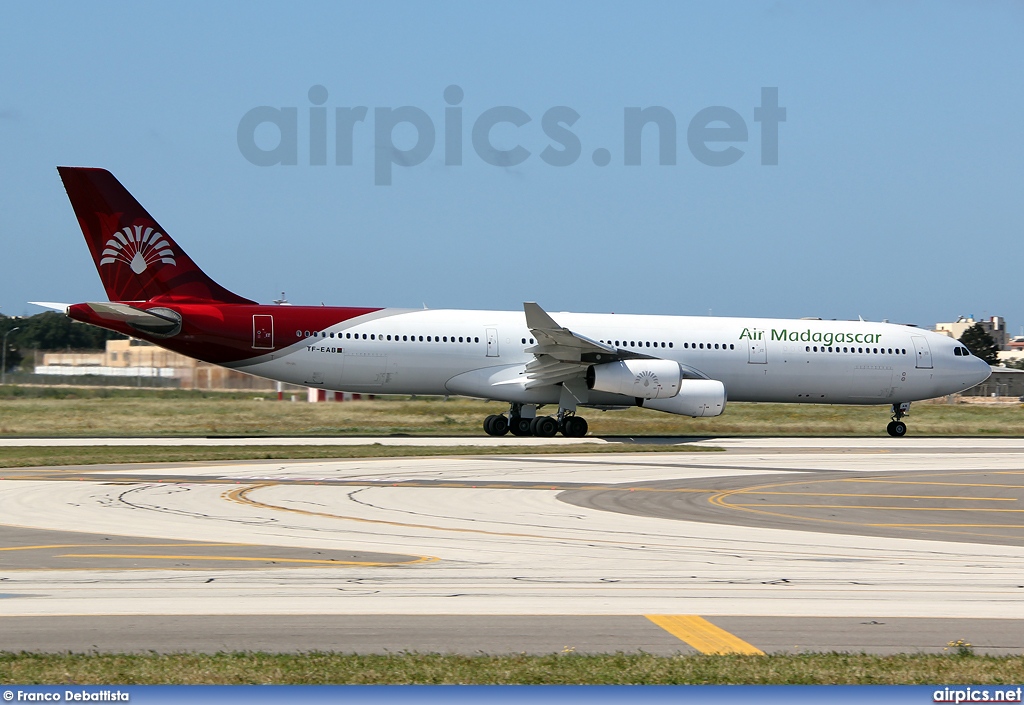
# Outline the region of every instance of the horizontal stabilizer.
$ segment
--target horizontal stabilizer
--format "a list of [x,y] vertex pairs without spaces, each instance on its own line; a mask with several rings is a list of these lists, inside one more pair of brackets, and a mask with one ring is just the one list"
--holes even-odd
[[66,303],[50,302],[27,302],[31,305],[37,306],[62,313],[66,313],[70,305]]
[[80,305],[90,308],[98,317],[102,319],[122,322],[138,330],[158,335],[173,335],[181,328],[181,319],[180,315],[169,309],[162,308],[145,310],[127,304],[106,302],[90,302]]

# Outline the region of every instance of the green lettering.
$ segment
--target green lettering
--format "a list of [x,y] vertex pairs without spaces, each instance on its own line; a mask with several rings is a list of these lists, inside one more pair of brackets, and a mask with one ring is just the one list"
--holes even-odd
[[753,339],[753,338],[749,330],[750,329],[744,328],[739,337],[740,340],[747,339]]
[[783,328],[780,332],[773,328],[771,331],[770,339],[773,341],[783,341],[787,340],[787,330]]

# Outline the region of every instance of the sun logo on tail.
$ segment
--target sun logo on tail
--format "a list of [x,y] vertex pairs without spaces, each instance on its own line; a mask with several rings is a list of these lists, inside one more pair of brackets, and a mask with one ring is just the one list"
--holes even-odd
[[116,232],[106,243],[101,255],[100,265],[112,264],[119,261],[128,265],[135,274],[140,274],[150,266],[159,262],[172,265],[176,264],[173,251],[163,234],[151,228],[136,225],[124,228]]

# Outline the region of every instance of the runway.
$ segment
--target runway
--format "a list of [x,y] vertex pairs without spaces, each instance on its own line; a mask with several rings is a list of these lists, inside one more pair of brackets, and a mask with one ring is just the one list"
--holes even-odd
[[980,653],[1024,653],[1024,439],[872,439],[665,439],[726,448],[725,452],[570,455],[510,455],[333,460],[213,462],[0,470],[0,650],[337,650],[367,652],[406,650],[505,653],[644,651],[651,653],[798,651],[940,652],[956,639],[969,640]]

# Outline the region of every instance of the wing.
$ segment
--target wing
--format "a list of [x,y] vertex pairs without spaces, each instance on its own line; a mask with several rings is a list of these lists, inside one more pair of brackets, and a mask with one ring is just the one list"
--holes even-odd
[[525,350],[536,357],[526,365],[527,381],[524,387],[531,388],[557,384],[584,377],[587,366],[624,359],[647,358],[651,356],[626,351],[579,334],[559,325],[536,302],[524,302],[524,308],[527,325],[538,344]]

